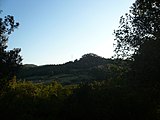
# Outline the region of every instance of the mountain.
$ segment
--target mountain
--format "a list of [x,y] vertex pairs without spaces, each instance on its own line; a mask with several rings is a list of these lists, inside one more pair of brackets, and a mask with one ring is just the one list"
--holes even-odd
[[63,84],[77,84],[83,82],[89,82],[95,80],[103,80],[107,79],[108,75],[107,75],[109,72],[108,65],[112,64],[115,62],[111,59],[108,59],[104,58],[92,53],[91,53],[83,55],[79,60],[77,60],[68,62],[63,64],[55,65],[46,65],[38,66],[30,64],[28,65],[23,65],[17,76],[18,79],[21,80],[27,80],[35,82],[43,82],[45,83],[55,80],[62,83]]

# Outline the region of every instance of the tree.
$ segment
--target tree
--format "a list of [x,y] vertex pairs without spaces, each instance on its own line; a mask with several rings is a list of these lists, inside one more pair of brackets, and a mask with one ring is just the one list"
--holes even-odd
[[7,44],[9,36],[13,31],[14,33],[14,31],[17,27],[18,29],[19,23],[16,23],[13,16],[7,15],[9,16],[5,16],[3,20],[3,18],[0,18],[0,88],[3,89],[1,88],[5,87],[9,80],[11,80],[15,75],[17,71],[21,64],[22,58],[19,54],[21,50],[20,48],[15,48],[12,50],[7,50]]
[[118,30],[114,31],[116,44],[115,52],[117,57],[126,58],[131,58],[134,62],[133,67],[134,72],[135,70],[135,79],[143,79],[148,85],[147,81],[149,81],[155,84],[154,82],[157,81],[159,71],[160,63],[159,61],[160,57],[159,49],[160,43],[160,1],[158,0],[136,0],[136,1],[132,6],[130,11],[128,15],[127,13],[124,18],[123,15],[120,20],[120,25]]
[[115,42],[116,48],[115,47],[116,56],[119,57],[123,58],[125,57],[127,58],[132,56],[134,54],[140,54],[139,48],[148,41],[151,40],[156,40],[158,41],[160,37],[160,1],[158,0],[136,0],[136,1],[132,6],[130,12],[125,14],[125,18],[123,15],[120,20],[120,24],[119,29],[114,31],[116,44]]
[[136,0],[134,4],[133,4],[129,13],[125,14],[125,17],[122,16],[120,20],[120,24],[119,29],[114,31],[116,44],[115,50],[116,56],[122,58],[128,58],[132,60],[131,70],[129,76],[130,74],[130,80],[129,82],[132,87],[134,87],[139,95],[142,96],[144,95],[142,101],[149,100],[148,105],[152,107],[152,113],[157,114],[156,111],[156,107],[160,104],[159,99],[160,101],[160,82],[159,78],[160,58],[160,25],[160,1],[158,0]]

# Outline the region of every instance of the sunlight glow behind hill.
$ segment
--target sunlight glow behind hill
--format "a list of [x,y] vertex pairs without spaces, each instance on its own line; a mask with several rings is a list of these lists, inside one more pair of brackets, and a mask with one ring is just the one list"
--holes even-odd
[[1,3],[1,8],[3,12],[1,16],[9,15],[13,15],[16,21],[20,23],[19,29],[14,32],[10,37],[9,42],[9,48],[11,49],[15,47],[22,48],[23,64],[35,64],[39,65],[46,64],[59,64],[63,63],[80,58],[83,54],[90,53],[94,53],[103,57],[108,58],[113,55],[113,42],[114,38],[113,34],[113,30],[118,28],[120,16],[125,14],[134,1],[134,0],[97,0],[48,0],[44,1],[34,0],[4,0]]

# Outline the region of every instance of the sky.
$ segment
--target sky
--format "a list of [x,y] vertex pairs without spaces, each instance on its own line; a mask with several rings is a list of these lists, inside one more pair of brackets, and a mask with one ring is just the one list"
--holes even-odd
[[9,38],[8,45],[8,49],[21,48],[21,54],[23,58],[23,64],[34,64],[38,65],[51,64],[61,64],[70,61],[75,61],[73,60],[78,59],[83,55],[89,53],[94,53],[98,55],[106,58],[110,58],[113,54],[114,47],[113,46],[114,39],[113,30],[118,29],[120,17],[129,11],[130,7],[136,0],[0,0],[0,9],[4,11],[1,13],[0,17],[3,17],[7,15],[14,15],[15,21],[20,23],[19,28],[15,30]]

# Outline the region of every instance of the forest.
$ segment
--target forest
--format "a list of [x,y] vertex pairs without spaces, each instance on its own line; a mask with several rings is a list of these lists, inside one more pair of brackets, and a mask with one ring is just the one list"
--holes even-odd
[[22,64],[22,56],[20,55],[21,49],[17,48],[10,50],[7,49],[8,47],[7,43],[11,34],[18,28],[19,23],[15,21],[14,16],[8,15],[3,18],[0,18],[0,119],[3,120],[11,119],[16,120],[76,120],[74,119],[83,120],[117,120],[121,119],[126,120],[160,120],[160,83],[159,79],[160,67],[160,12],[160,0],[136,0],[130,8],[130,11],[120,18],[118,29],[114,30],[114,37],[115,54],[112,58],[107,59],[92,53],[84,54],[79,60],[71,61],[63,64],[55,65],[47,65],[39,66],[28,64]]
[[92,53],[91,53],[83,55],[78,61],[77,59],[63,64],[55,65],[46,65],[38,66],[31,64],[27,64],[23,65],[17,74],[17,79],[23,81],[31,81],[35,83],[43,82],[44,84],[50,82],[54,80],[61,83],[63,85],[78,84],[83,83],[87,83],[95,80],[102,81],[107,79],[111,79],[117,77],[117,73],[118,74],[122,71],[124,71],[128,69],[127,64],[128,66],[128,62],[127,60],[113,59],[108,59],[104,58]]

